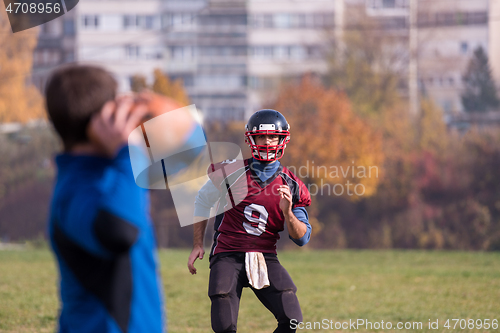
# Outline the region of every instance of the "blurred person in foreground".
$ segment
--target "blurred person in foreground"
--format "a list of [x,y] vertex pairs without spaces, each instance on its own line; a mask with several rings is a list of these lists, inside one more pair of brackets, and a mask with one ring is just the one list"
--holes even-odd
[[[276,244],[286,223],[290,239],[298,245],[303,246],[310,240],[311,228],[305,207],[311,204],[310,194],[304,183],[278,161],[283,155],[285,148],[290,139],[289,125],[283,115],[278,111],[266,109],[258,111],[250,117],[246,126],[245,136],[252,152],[252,157],[240,164],[235,160],[228,160],[209,166],[209,180],[199,191],[195,203],[195,221],[200,221],[209,217],[211,208],[218,200],[217,213],[214,224],[215,231],[210,256],[210,274],[208,292],[211,302],[211,321],[214,332],[236,332],[240,298],[244,287],[250,287],[261,302],[275,317],[278,323],[274,333],[295,332],[296,323],[302,322],[302,313],[296,294],[297,289],[286,269],[281,265],[277,257]],[[193,249],[188,260],[188,267],[191,274],[196,274],[195,261],[204,257],[203,242],[207,220],[194,224],[194,234]],[[225,211],[227,205],[233,208]]]
[[110,74],[101,68],[89,66],[70,66],[55,71],[47,83],[45,94],[48,115],[64,146],[64,151],[56,157],[57,175],[51,206],[49,225],[50,241],[59,266],[61,306],[58,333],[79,332],[127,333],[144,332],[153,333],[165,331],[166,320],[153,226],[149,214],[149,195],[135,184],[128,151],[139,147],[127,145],[129,133],[138,126],[148,111],[146,105],[135,103],[132,97],[116,97],[117,83]]

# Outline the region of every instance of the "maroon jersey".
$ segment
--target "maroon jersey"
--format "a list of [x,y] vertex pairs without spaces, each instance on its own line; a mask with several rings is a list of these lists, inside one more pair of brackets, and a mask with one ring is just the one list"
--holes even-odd
[[208,166],[208,175],[212,182],[222,192],[217,208],[217,214],[214,225],[215,232],[213,245],[210,256],[222,252],[251,252],[276,253],[276,243],[280,237],[279,232],[284,230],[285,218],[279,206],[280,196],[278,192],[278,187],[284,184],[289,185],[292,196],[292,208],[309,206],[311,201],[309,192],[304,183],[285,167],[280,165],[276,173],[263,183],[251,167],[250,160],[245,160],[243,164],[231,160]]

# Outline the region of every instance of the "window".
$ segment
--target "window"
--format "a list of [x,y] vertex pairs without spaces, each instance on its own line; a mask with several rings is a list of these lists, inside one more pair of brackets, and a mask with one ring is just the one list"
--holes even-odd
[[304,59],[306,54],[304,47],[300,46],[291,46],[290,49],[290,58],[298,60],[300,59]]
[[180,46],[173,46],[171,47],[170,48],[170,53],[172,58],[178,60],[182,60],[188,56],[189,54],[190,53],[184,51],[189,51],[184,49],[188,47]]
[[144,25],[145,29],[149,29],[147,30],[153,29],[154,25],[154,17],[150,15],[146,15],[144,21]]
[[320,12],[314,13],[287,13],[265,14],[255,14],[249,17],[249,25],[254,28],[266,28],[289,29],[305,28],[320,29],[327,27],[334,27],[334,12],[328,12],[326,13]]
[[313,14],[313,20],[315,29],[316,28],[320,28],[325,26],[324,21],[324,15],[321,13],[315,13],[317,14]]
[[251,48],[251,54],[254,58],[267,59],[273,58],[273,46],[255,46]]
[[249,26],[250,26],[253,28],[262,28],[264,25],[263,18],[265,17],[260,14],[251,15],[248,21]]
[[293,14],[295,15],[291,15],[291,26],[295,28],[301,28],[305,27],[305,14]]
[[42,35],[55,36],[59,36],[63,34],[63,26],[62,21],[58,20],[54,20],[54,21],[47,22],[42,25]]
[[124,18],[124,27],[126,28],[131,27],[135,27],[136,25],[135,16],[133,15],[125,15]]
[[248,79],[248,87],[252,89],[257,89],[259,86],[260,82],[259,77],[253,76],[249,76]]
[[59,50],[55,49],[39,49],[34,52],[33,60],[35,65],[39,66],[50,65],[56,65],[60,63],[61,61],[61,53]]
[[488,13],[486,12],[469,12],[465,14],[467,24],[471,25],[480,24],[484,24],[488,22]]
[[250,15],[249,24],[250,26],[256,28],[269,28],[274,26],[273,19],[273,15],[265,14],[255,14],[251,16]]
[[442,101],[442,107],[444,111],[448,113],[452,111],[453,102],[450,100],[446,100]]
[[290,15],[288,14],[276,14],[274,17],[274,26],[277,28],[289,28],[290,26]]
[[63,31],[64,29],[64,35],[69,36],[74,36],[75,34],[75,29],[74,20],[70,19],[66,19],[68,20],[64,20]]
[[382,28],[390,30],[391,29],[402,29],[407,28],[408,24],[408,22],[406,18],[402,17],[391,17],[389,18],[383,18],[379,20],[380,23]]
[[47,34],[49,33],[49,24],[48,22],[46,23],[41,25],[42,30],[42,34],[46,35]]
[[99,25],[99,16],[97,15],[84,15],[83,18],[83,26],[86,28],[97,28]]
[[153,15],[124,15],[123,18],[123,25],[125,29],[140,29],[151,30],[155,28],[157,20],[156,21],[157,17]]
[[396,6],[395,0],[383,0],[382,3],[382,7],[385,8],[395,8]]
[[276,46],[274,52],[275,58],[278,59],[288,59],[290,55],[289,48],[290,47],[284,46]]
[[126,45],[125,47],[125,51],[127,58],[131,59],[138,58],[140,55],[140,46],[134,45]]
[[321,46],[317,45],[277,45],[273,46],[261,45],[257,45],[249,48],[249,53],[252,58],[257,59],[265,59],[288,60],[296,60],[311,59],[320,58],[322,54]]
[[467,54],[468,50],[468,43],[466,42],[461,42],[460,45],[460,52],[463,54]]
[[195,79],[195,83],[196,87],[200,88],[219,89],[221,88],[226,89],[236,89],[244,87],[244,77],[239,76],[235,75],[217,75],[198,75]]
[[245,109],[240,107],[230,106],[211,106],[207,108],[207,115],[211,120],[218,119],[225,121],[228,121],[238,119],[242,119],[243,115],[244,115]]
[[269,28],[273,27],[273,16],[269,14],[264,14],[262,18],[263,20],[263,27],[265,28]]
[[[212,56],[223,57],[242,56],[246,55],[247,49],[245,46],[238,46],[202,46],[199,48],[201,56]],[[190,47],[191,53],[194,57],[194,48]]]
[[194,79],[192,74],[186,74],[188,75],[183,75],[176,77],[172,77],[172,79],[181,79],[185,87],[192,87],[194,84]]
[[311,59],[314,59],[321,58],[322,54],[321,47],[317,45],[313,46],[309,46],[306,48],[307,52],[307,57]]
[[65,53],[65,57],[64,61],[67,62],[73,62],[75,60],[74,57],[74,53],[73,51],[69,51]]
[[211,14],[209,15],[203,15],[199,17],[199,21],[201,25],[216,26],[228,26],[243,25],[247,25],[247,15],[241,14],[225,15],[227,14]]

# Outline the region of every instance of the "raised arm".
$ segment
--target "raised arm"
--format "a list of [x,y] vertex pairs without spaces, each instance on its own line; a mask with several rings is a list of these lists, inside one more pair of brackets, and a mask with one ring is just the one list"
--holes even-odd
[[279,205],[283,213],[288,229],[290,236],[295,239],[300,239],[306,234],[307,230],[307,226],[296,217],[292,211],[292,196],[290,192],[290,188],[286,185],[281,185],[278,190],[280,197],[280,201]]

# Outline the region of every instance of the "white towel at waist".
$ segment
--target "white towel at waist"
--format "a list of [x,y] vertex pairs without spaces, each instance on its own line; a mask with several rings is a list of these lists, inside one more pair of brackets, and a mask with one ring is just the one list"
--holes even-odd
[[253,288],[258,289],[262,289],[270,286],[270,283],[268,277],[267,265],[264,257],[262,253],[258,252],[246,252],[245,259],[245,263],[246,273],[250,284]]

